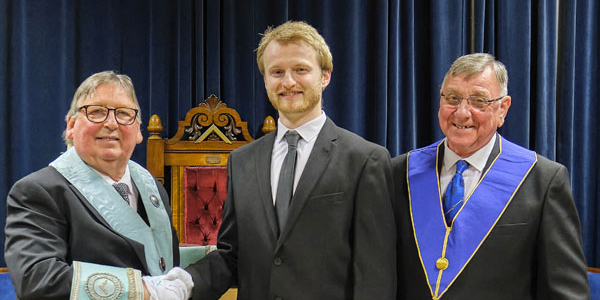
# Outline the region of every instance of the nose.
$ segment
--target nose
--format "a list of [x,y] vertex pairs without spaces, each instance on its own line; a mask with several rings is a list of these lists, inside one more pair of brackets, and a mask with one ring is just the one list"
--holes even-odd
[[471,108],[467,100],[465,99],[463,99],[459,104],[454,114],[460,116],[467,116],[467,117],[471,115]]
[[284,88],[289,89],[295,86],[296,84],[296,82],[294,78],[293,77],[291,72],[288,72],[284,75],[282,85],[283,83]]
[[[107,118],[104,123],[104,127],[106,127],[111,130],[115,130],[118,126],[118,124],[116,120],[116,116],[115,113],[117,113],[113,110],[109,110]],[[112,112],[112,117],[111,115]]]

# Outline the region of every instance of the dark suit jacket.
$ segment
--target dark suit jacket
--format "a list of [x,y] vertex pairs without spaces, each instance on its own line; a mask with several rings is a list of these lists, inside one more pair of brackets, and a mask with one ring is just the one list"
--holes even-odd
[[[549,299],[590,299],[585,259],[583,254],[579,219],[570,189],[568,170],[563,166],[537,154],[538,161],[526,178],[494,228],[462,272],[441,299],[445,300],[464,299],[508,300]],[[432,299],[417,252],[409,207],[406,171],[406,153],[392,160],[397,199],[395,210],[398,229],[398,299]],[[494,157],[499,154],[497,142],[488,160],[488,167]]]
[[395,249],[396,235],[391,204],[392,180],[389,154],[385,148],[366,141],[354,134],[338,127],[328,119],[320,132],[291,202],[287,223],[280,237],[276,235],[277,225],[270,187],[270,164],[275,132],[231,153],[228,164],[228,194],[223,213],[223,219],[218,238],[218,250],[186,269],[193,275],[194,285],[193,299],[216,299],[232,284],[238,284],[238,300],[295,299],[327,300],[344,299],[394,299],[396,290]]
[[[142,274],[148,275],[143,245],[125,237],[114,231],[81,194],[59,173],[52,167],[47,167],[25,177],[17,182],[10,191],[7,200],[6,242],[5,257],[17,295],[21,299],[69,299],[73,271],[71,262],[78,261],[121,267],[129,267],[141,270]],[[179,253],[176,233],[173,228],[173,253],[175,266],[179,264]],[[169,216],[171,216],[167,193],[161,184],[156,182]],[[138,200],[138,208],[143,208],[143,202]]]

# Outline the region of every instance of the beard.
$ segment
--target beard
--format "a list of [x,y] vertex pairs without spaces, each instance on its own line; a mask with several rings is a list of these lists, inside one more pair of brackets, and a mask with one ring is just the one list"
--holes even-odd
[[279,94],[281,91],[277,92],[273,91],[269,91],[268,94],[269,99],[273,107],[280,112],[286,114],[299,114],[307,112],[312,110],[321,103],[322,92],[322,88],[320,82],[303,91],[301,95],[295,97],[302,97],[302,99],[296,99],[293,101],[286,100],[281,98]]

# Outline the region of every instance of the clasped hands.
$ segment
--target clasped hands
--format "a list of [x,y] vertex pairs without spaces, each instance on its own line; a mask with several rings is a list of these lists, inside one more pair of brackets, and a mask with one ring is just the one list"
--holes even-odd
[[143,276],[144,292],[144,300],[186,300],[191,296],[191,292],[193,287],[193,283],[191,275],[183,269],[178,267],[174,267],[167,274],[158,276]]

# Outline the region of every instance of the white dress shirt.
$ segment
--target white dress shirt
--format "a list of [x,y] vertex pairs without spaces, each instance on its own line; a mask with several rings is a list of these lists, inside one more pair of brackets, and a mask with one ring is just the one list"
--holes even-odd
[[106,175],[101,173],[94,169],[106,182],[112,186],[115,183],[124,183],[128,186],[129,205],[137,212],[137,203],[138,193],[131,179],[130,171],[127,165],[125,172],[119,181],[115,181],[110,177]]
[[[313,148],[318,135],[326,121],[327,117],[323,110],[320,116],[302,125],[295,129],[301,137],[298,142],[297,149],[297,155],[294,178],[293,191],[295,192],[298,182]],[[288,149],[288,144],[284,136],[289,129],[278,119],[277,134],[275,138],[271,159],[271,185],[273,202],[275,205],[279,177],[282,165]]]
[[467,158],[463,158],[458,155],[449,148],[446,140],[444,143],[444,156],[440,176],[440,183],[441,195],[444,195],[446,189],[456,172],[456,163],[460,160],[464,160],[469,164],[467,169],[462,173],[465,186],[465,200],[475,188],[481,177],[489,156],[490,155],[496,140],[496,134],[495,134],[486,145]]

